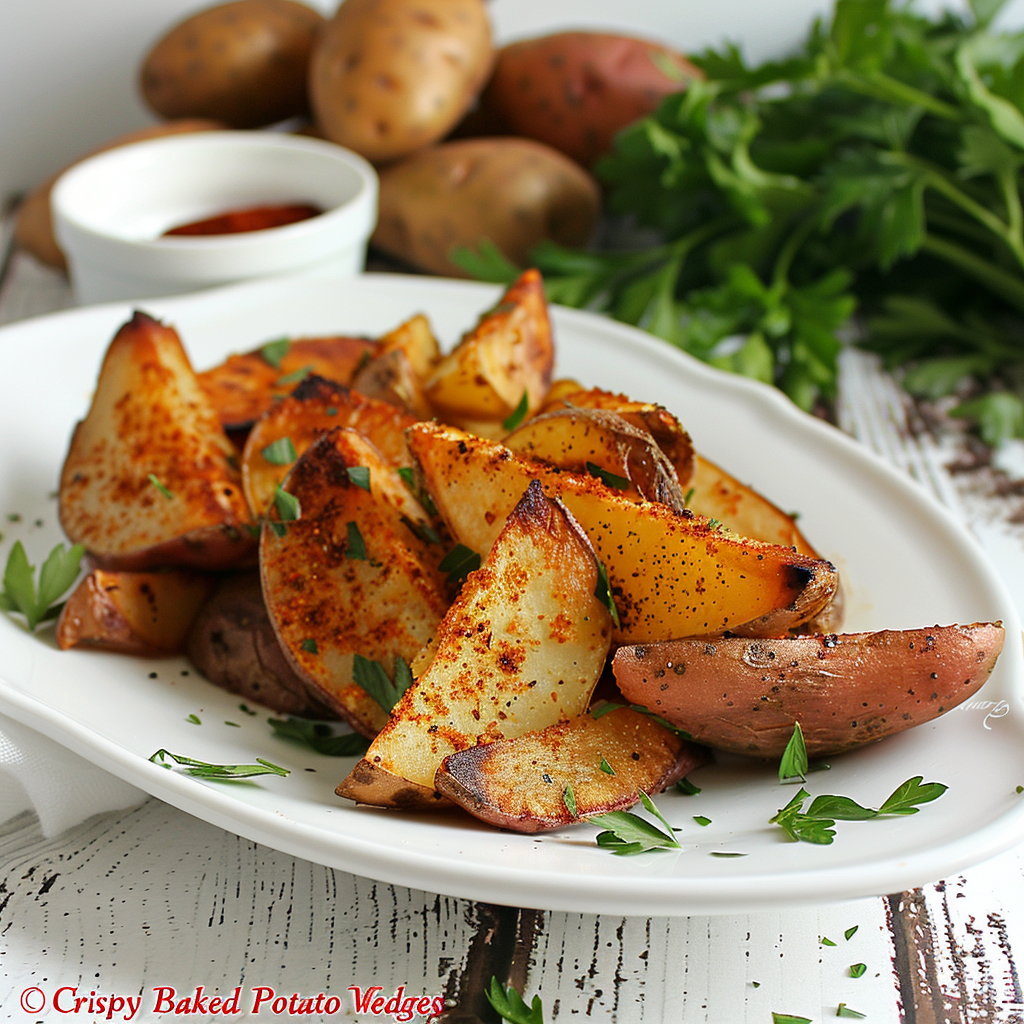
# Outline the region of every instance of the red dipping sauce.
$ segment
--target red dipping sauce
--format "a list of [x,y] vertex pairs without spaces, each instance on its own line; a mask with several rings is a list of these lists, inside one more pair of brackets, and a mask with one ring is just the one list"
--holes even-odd
[[220,235],[242,233],[268,229],[298,222],[320,215],[323,211],[316,206],[305,204],[262,206],[229,211],[212,217],[174,227],[164,232],[163,237],[175,236]]

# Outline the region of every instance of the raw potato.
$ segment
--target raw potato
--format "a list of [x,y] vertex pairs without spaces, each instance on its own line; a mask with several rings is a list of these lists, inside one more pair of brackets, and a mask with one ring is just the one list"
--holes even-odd
[[548,495],[562,499],[588,535],[607,570],[621,622],[615,637],[624,642],[642,642],[673,637],[713,634],[729,630],[755,636],[776,636],[812,617],[833,597],[838,577],[831,563],[812,559],[782,547],[731,536],[699,516],[677,513],[660,504],[636,504],[594,478],[557,470],[515,454],[505,447],[447,427],[421,422],[408,430],[408,442],[425,484],[454,538],[476,552],[487,552],[520,494],[531,480],[541,480]]
[[[515,738],[476,746],[448,755],[434,777],[438,792],[482,820],[499,827],[529,833],[558,828],[598,814],[627,809],[639,801],[639,792],[659,793],[708,760],[707,751],[683,740],[647,715],[628,708],[618,708],[596,718],[588,714]],[[572,815],[565,803],[566,786],[571,786],[577,812]],[[602,758],[614,774],[601,769]]]
[[112,572],[96,569],[83,579],[65,603],[57,623],[56,640],[61,649],[84,646],[137,655],[168,655],[183,650],[187,633],[216,584],[212,577],[186,571],[150,572]]
[[767,758],[780,758],[798,721],[810,756],[839,753],[934,719],[973,695],[989,676],[1003,645],[1004,631],[1000,623],[976,623],[909,630],[753,640],[738,638],[681,640],[619,648],[612,663],[618,684],[626,699],[641,704],[690,734],[696,741],[721,750]]
[[105,356],[88,415],[76,426],[60,479],[59,518],[67,538],[84,545],[96,564],[109,569],[139,570],[172,565],[215,570],[234,567],[254,555],[256,542],[250,532],[251,518],[242,491],[235,452],[195,376],[176,331],[139,311],[114,336]]
[[256,128],[304,113],[308,108],[306,83],[311,53],[325,20],[319,12],[293,0],[237,0],[201,11],[176,26],[153,47],[142,65],[139,85],[146,104],[164,118],[197,117],[216,118],[235,128]]
[[564,32],[514,43],[500,49],[493,74],[482,98],[483,109],[513,133],[547,143],[586,166],[611,149],[616,132],[654,110],[665,96],[683,90],[689,80],[704,77],[697,68],[671,49],[645,40],[593,32]]
[[583,713],[602,670],[611,641],[611,621],[607,608],[594,596],[599,570],[589,541],[562,504],[545,497],[539,484],[532,484],[516,505],[482,567],[467,576],[459,596],[436,631],[434,659],[392,710],[391,717],[352,774],[339,785],[338,794],[361,802],[409,808],[435,805],[434,776],[445,756],[480,743],[521,735]]
[[487,13],[480,0],[344,0],[322,33],[311,62],[309,83],[310,97],[316,119],[327,138],[379,163],[394,160],[443,137],[465,113],[485,82],[494,59]]
[[14,234],[16,244],[45,264],[61,270],[67,270],[66,260],[55,239],[50,204],[50,194],[58,178],[72,166],[88,157],[120,146],[165,136],[222,129],[225,125],[216,121],[200,119],[184,119],[148,127],[119,136],[90,151],[46,179],[30,191],[17,209]]
[[468,277],[468,273],[449,259],[454,247],[478,247],[483,240],[490,240],[514,265],[529,266],[529,250],[546,238],[571,247],[586,245],[593,233],[600,209],[600,192],[594,179],[578,165],[549,147],[524,138],[465,139],[426,148],[380,172],[380,212],[372,243],[392,255],[429,272],[445,276]]

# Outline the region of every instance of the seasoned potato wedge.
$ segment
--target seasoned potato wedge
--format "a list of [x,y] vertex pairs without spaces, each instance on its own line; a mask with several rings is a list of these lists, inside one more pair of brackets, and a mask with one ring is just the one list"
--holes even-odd
[[[353,681],[354,654],[376,661],[393,677],[396,657],[410,662],[433,634],[448,605],[444,576],[436,568],[443,549],[422,539],[418,532],[429,520],[398,475],[368,441],[352,430],[335,429],[319,438],[295,464],[283,485],[299,506],[298,518],[282,521],[279,507],[271,506],[261,535],[260,560],[264,597],[272,623],[295,669],[322,695],[322,699],[365,735],[374,736],[388,718],[384,709]],[[368,470],[369,491],[359,484],[348,470]]]
[[56,640],[62,650],[82,645],[130,654],[151,655],[173,654],[182,650],[190,626],[214,588],[216,583],[212,577],[184,570],[161,572],[110,572],[96,568],[82,580],[67,600],[57,621]]
[[232,446],[198,383],[175,330],[138,311],[115,335],[105,355],[90,410],[75,429],[60,481],[60,522],[68,538],[84,545],[96,564],[108,569],[139,570],[168,565],[214,569],[231,567],[252,556],[256,545],[248,529],[250,521]]
[[288,460],[287,441],[297,458],[323,433],[336,427],[353,428],[368,439],[389,464],[396,468],[410,463],[403,433],[415,420],[392,405],[371,399],[316,375],[310,375],[300,383],[292,394],[271,406],[254,425],[247,438],[242,457],[242,480],[245,496],[254,515],[262,515],[294,460]]
[[265,608],[258,570],[254,569],[222,578],[213,596],[201,609],[186,638],[186,649],[190,662],[210,681],[222,688],[280,713],[318,719],[336,718],[337,714],[315,697],[310,688],[293,669],[278,640]]
[[274,341],[248,353],[229,356],[225,362],[198,374],[199,383],[208,396],[226,430],[247,429],[276,401],[291,393],[304,375],[311,373],[347,385],[360,365],[376,351],[376,342],[366,338],[338,336],[287,341],[286,351],[278,353]]
[[999,623],[976,623],[909,630],[752,640],[740,638],[679,640],[618,649],[612,665],[623,696],[645,706],[710,747],[761,757],[780,758],[797,722],[801,725],[809,755],[815,756],[842,752],[931,720],[973,695],[989,676],[1003,646],[1004,631]]
[[[639,792],[659,793],[708,760],[707,750],[683,740],[645,714],[626,708],[619,708],[595,718],[587,714],[511,739],[476,746],[448,755],[435,775],[435,786],[441,794],[487,823],[520,832],[536,832],[557,828],[597,814],[627,809],[639,801]],[[570,813],[565,801],[566,786],[571,786],[577,813]],[[603,759],[612,772],[601,769]]]
[[554,358],[553,340],[541,278],[537,270],[528,270],[513,283],[496,306],[482,316],[479,323],[437,367],[426,388],[427,397],[443,419],[460,425],[481,422],[499,425],[515,411],[526,392],[529,413],[535,412],[544,400],[551,377]]
[[383,355],[396,351],[403,352],[412,370],[421,380],[425,380],[441,360],[441,354],[439,344],[425,315],[417,314],[380,338],[378,354]]
[[358,801],[405,807],[416,797],[423,806],[434,802],[434,775],[444,758],[457,750],[543,728],[583,712],[602,670],[611,640],[611,614],[595,596],[599,570],[589,541],[562,504],[545,497],[539,484],[533,483],[515,506],[482,567],[467,576],[459,596],[438,627],[433,660],[393,709],[390,719],[353,773],[338,786],[338,794]]
[[409,428],[408,442],[423,479],[453,537],[473,550],[486,553],[526,484],[539,478],[548,494],[561,498],[591,539],[608,573],[622,625],[616,636],[626,643],[740,630],[749,635],[777,635],[814,616],[829,601],[838,583],[833,565],[779,547],[729,535],[702,517],[676,512],[663,505],[633,503],[594,478],[557,470],[514,454],[500,444],[476,438],[454,428],[424,423]]
[[635,500],[659,501],[681,512],[685,507],[685,499],[672,464],[647,430],[637,427],[618,414],[607,410],[570,407],[535,416],[503,439],[504,445],[513,451],[577,473],[594,475],[624,495]]

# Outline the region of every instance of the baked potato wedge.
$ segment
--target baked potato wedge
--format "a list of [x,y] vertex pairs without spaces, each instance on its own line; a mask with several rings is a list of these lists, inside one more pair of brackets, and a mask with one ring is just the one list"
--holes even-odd
[[434,776],[445,757],[459,750],[540,729],[584,712],[604,665],[611,641],[611,616],[606,606],[595,596],[599,568],[589,540],[561,503],[545,497],[539,483],[533,482],[516,503],[482,566],[467,576],[458,597],[437,629],[432,661],[396,705],[389,720],[354,771],[338,786],[337,794],[361,802],[396,807],[437,805]]
[[615,638],[627,643],[734,631],[750,635],[778,635],[816,615],[831,599],[838,582],[834,566],[780,547],[730,535],[705,518],[654,503],[636,504],[593,477],[564,472],[515,454],[502,445],[436,424],[420,423],[408,430],[408,443],[424,483],[454,538],[477,553],[487,552],[527,483],[537,478],[549,496],[561,498],[588,535],[607,571],[621,623]]
[[246,499],[255,517],[264,512],[294,461],[323,433],[336,427],[355,429],[366,438],[392,467],[407,466],[409,459],[404,436],[404,430],[416,420],[392,405],[366,397],[339,384],[314,374],[305,378],[289,396],[275,403],[256,422],[248,435],[242,456],[242,483]]
[[198,382],[175,330],[138,311],[114,336],[105,356],[87,417],[76,426],[60,478],[59,513],[64,533],[75,543],[83,544],[97,566],[108,569],[139,570],[172,565],[216,570],[232,567],[252,557],[256,549],[233,447]]
[[187,633],[216,584],[213,577],[185,570],[174,570],[163,572],[116,572],[94,569],[78,585],[66,601],[57,622],[55,639],[61,649],[83,646],[130,654],[158,656],[173,654],[183,650]]
[[767,758],[780,758],[798,721],[810,756],[840,753],[933,719],[975,694],[990,674],[1003,645],[1004,631],[1000,623],[978,623],[905,630],[763,639],[725,638],[679,640],[619,648],[612,665],[619,688],[628,700],[646,707],[689,734],[697,742],[725,751]]
[[426,385],[426,395],[442,420],[461,425],[472,424],[499,430],[502,424],[517,408],[526,393],[528,414],[535,412],[543,402],[551,377],[554,359],[553,339],[541,277],[537,270],[527,270],[513,283],[496,306],[484,314],[475,328],[465,335],[453,351],[439,363]]
[[314,374],[347,385],[360,365],[376,352],[376,342],[368,338],[340,336],[318,338],[276,339],[248,353],[231,355],[222,363],[198,374],[199,382],[227,430],[246,430],[276,401],[290,394],[305,375]]
[[[483,821],[510,830],[530,833],[558,828],[598,814],[627,809],[639,801],[639,792],[659,793],[708,760],[707,750],[685,741],[644,713],[622,707],[596,717],[586,714],[515,738],[467,748],[446,757],[434,776],[437,791]],[[565,793],[569,785],[573,791],[575,814],[566,806]]]
[[263,590],[269,616],[294,668],[326,702],[362,734],[373,737],[387,720],[387,711],[354,681],[354,655],[378,662],[392,679],[398,657],[409,663],[433,634],[448,606],[444,575],[436,569],[444,550],[422,538],[429,519],[396,472],[367,440],[353,430],[338,428],[320,437],[292,467],[283,489],[297,504],[275,498],[264,523],[259,551]]

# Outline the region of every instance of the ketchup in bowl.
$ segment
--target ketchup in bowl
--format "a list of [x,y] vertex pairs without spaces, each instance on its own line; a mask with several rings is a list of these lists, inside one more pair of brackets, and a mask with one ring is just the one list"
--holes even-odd
[[320,215],[323,211],[318,207],[307,204],[261,206],[228,211],[212,217],[177,226],[164,232],[163,237],[172,236],[220,235],[258,231],[294,223]]

